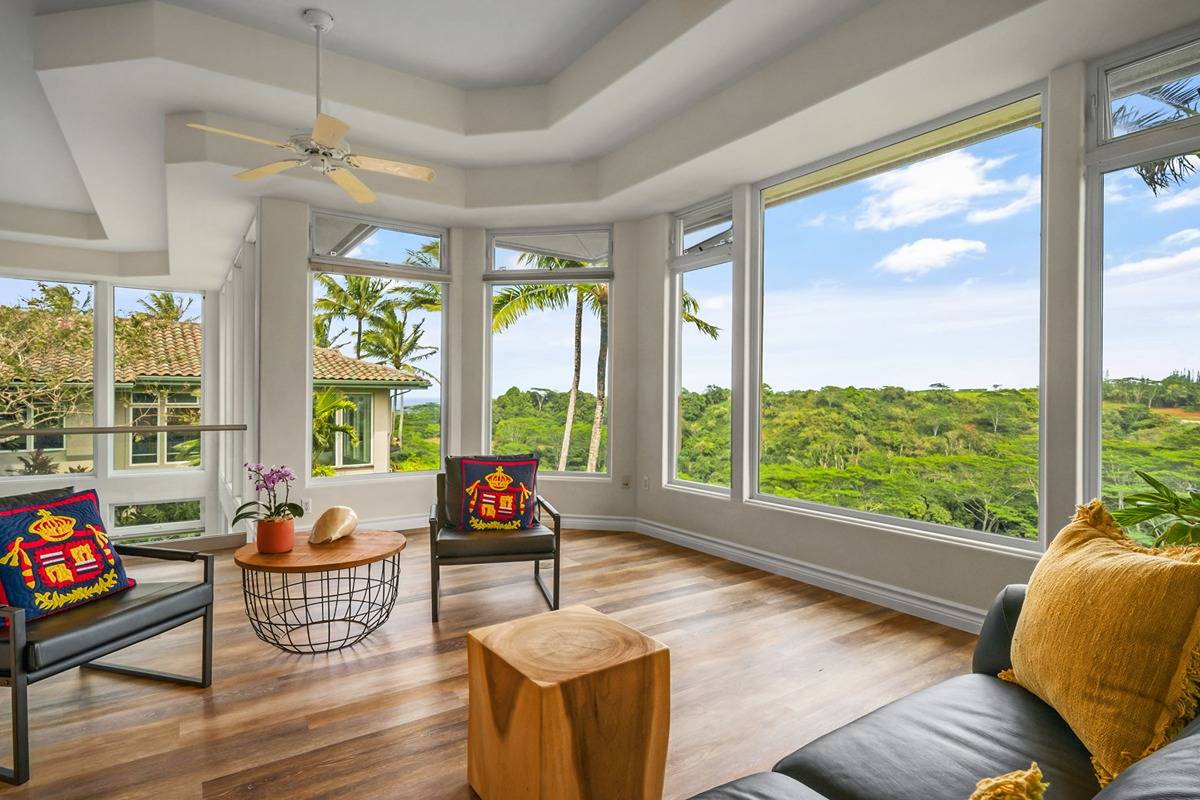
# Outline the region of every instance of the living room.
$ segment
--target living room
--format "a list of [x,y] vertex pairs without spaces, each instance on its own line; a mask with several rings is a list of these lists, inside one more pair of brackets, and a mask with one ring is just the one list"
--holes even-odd
[[10,0],[0,5],[0,137],[14,149],[0,193],[0,685],[0,796],[40,798],[233,797],[539,798],[1200,800],[1200,376],[1196,371],[1200,269],[1200,10],[1190,0],[549,0],[471,1]]

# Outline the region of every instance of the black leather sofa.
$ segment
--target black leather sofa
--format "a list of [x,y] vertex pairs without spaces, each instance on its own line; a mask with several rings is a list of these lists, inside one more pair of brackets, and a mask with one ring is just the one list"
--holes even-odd
[[999,594],[987,615],[974,653],[972,674],[958,676],[903,698],[817,739],[779,761],[769,773],[754,774],[699,794],[692,800],[967,800],[979,778],[1024,768],[1036,760],[1050,784],[1046,800],[1200,800],[1200,718],[1189,725],[1173,743],[1134,765],[1101,791],[1094,776],[1088,752],[1057,713],[1031,693],[994,675],[1010,666],[1010,648],[1013,632],[1025,595],[1024,585],[1011,585]]

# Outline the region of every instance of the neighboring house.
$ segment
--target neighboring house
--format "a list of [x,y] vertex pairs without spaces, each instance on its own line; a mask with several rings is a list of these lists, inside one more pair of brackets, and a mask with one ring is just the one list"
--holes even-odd
[[[136,357],[118,359],[122,363],[114,373],[114,423],[118,425],[147,426],[199,424],[201,417],[202,327],[198,322],[160,323],[142,332]],[[334,349],[313,347],[313,389],[319,392],[331,386],[355,404],[355,410],[338,412],[337,422],[351,426],[358,434],[356,443],[339,433],[333,452],[314,454],[314,460],[331,466],[339,473],[388,472],[393,419],[392,398],[397,392],[429,387],[429,382],[412,373],[350,357]],[[114,437],[113,458],[116,469],[158,469],[194,465],[200,461],[200,439],[197,434],[155,432]],[[0,474],[19,474],[25,469],[21,459],[39,449],[53,460],[59,473],[90,471],[93,465],[92,436],[25,436],[12,447],[0,450]],[[80,376],[80,384],[91,385],[92,353],[58,354],[55,359]],[[61,416],[62,426],[93,425],[90,408],[81,408]],[[41,426],[50,425],[42,414]]]

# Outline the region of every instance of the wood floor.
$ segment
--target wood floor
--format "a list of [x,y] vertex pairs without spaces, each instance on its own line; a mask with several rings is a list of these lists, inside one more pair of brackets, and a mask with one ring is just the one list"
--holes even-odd
[[[445,568],[441,623],[429,623],[427,535],[415,531],[404,554],[400,598],[386,626],[350,651],[306,657],[285,654],[257,640],[246,623],[238,569],[227,552],[218,561],[214,685],[205,691],[77,669],[31,686],[32,781],[0,792],[4,798],[412,798],[422,800],[471,797],[466,781],[466,661],[464,634],[468,629],[545,610],[526,564]],[[564,536],[563,603],[587,603],[661,640],[671,648],[672,710],[666,798],[681,798],[742,774],[767,768],[785,753],[885,702],[967,669],[974,636],[636,534],[572,531]],[[194,673],[198,668],[198,622],[118,654],[121,662]],[[130,573],[144,580],[176,579],[199,567],[130,561]],[[6,690],[0,698],[5,749],[9,722]]]

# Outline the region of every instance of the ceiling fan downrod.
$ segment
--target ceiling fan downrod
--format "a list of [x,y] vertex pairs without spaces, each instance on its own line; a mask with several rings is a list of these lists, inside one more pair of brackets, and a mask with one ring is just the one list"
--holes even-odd
[[334,24],[334,19],[329,12],[319,9],[312,8],[302,11],[302,19],[314,30],[316,39],[316,84],[315,88],[316,106],[316,112],[318,116],[323,112],[321,85],[322,34],[331,30]]

